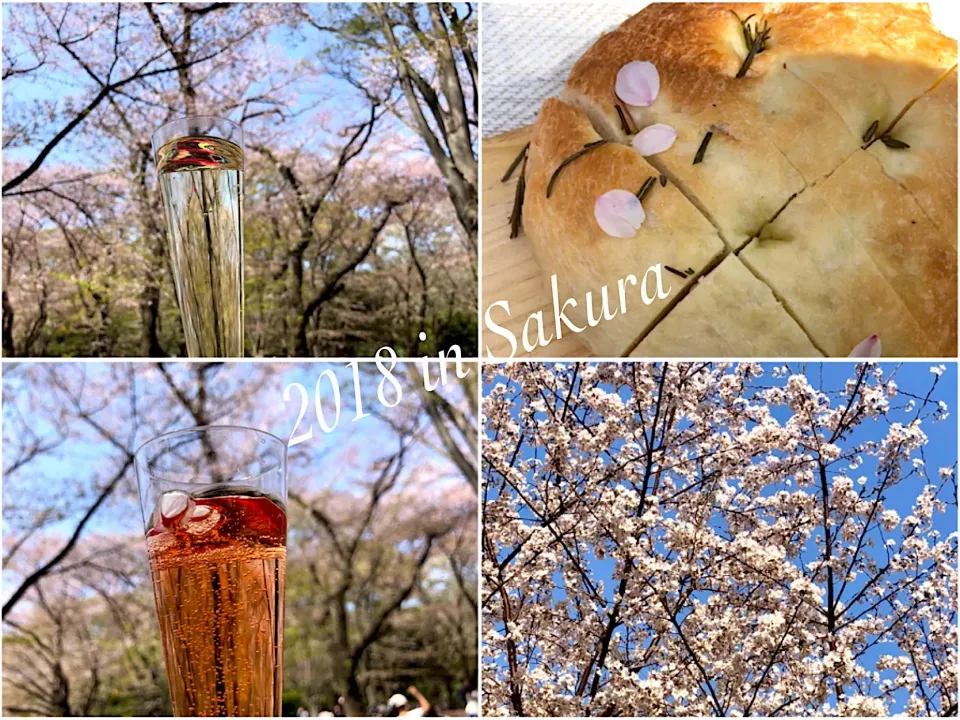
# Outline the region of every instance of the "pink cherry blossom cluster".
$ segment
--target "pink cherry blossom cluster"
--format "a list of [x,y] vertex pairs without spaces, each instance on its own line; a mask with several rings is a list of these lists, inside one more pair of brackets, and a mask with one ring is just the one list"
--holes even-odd
[[850,363],[848,380],[825,387],[815,366],[769,368],[756,363],[638,363],[486,365],[483,407],[483,546],[482,577],[484,713],[495,716],[647,716],[684,715],[826,716],[949,715],[957,709],[957,597],[956,464],[935,468],[928,452],[929,425],[947,417],[939,383],[942,369],[933,368],[929,388],[898,387],[898,367]]

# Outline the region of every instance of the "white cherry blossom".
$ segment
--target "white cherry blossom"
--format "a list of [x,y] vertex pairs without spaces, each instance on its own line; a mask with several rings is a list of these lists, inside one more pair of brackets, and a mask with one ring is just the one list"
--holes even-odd
[[636,363],[521,363],[485,366],[482,578],[484,715],[494,716],[859,716],[956,714],[957,697],[957,517],[955,468],[930,454],[930,425],[947,411],[938,372],[922,388],[889,365],[849,363],[848,379],[825,387],[815,366],[782,365],[769,371],[757,363]]

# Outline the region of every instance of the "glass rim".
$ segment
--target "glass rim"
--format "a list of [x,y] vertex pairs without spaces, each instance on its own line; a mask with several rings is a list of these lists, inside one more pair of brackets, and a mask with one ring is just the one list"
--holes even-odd
[[162,440],[168,440],[191,433],[197,433],[201,431],[222,430],[243,431],[278,443],[283,447],[285,456],[288,449],[285,442],[275,435],[267,431],[246,426],[225,424],[227,425],[203,425],[180,429],[161,434],[150,439],[141,444],[133,453],[136,463],[141,462],[141,453],[151,445]]
[[[188,115],[169,120],[158,127],[154,130],[151,139],[152,143],[156,145],[156,138],[165,129],[172,125],[186,121],[197,120],[212,120],[221,121],[230,125],[232,129],[239,131],[242,138],[243,132],[242,126],[238,123],[224,117],[216,115]],[[226,137],[221,139],[227,140]]]

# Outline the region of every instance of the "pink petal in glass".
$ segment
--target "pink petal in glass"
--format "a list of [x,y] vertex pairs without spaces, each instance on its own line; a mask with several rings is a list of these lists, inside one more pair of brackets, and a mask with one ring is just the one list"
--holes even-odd
[[880,339],[878,334],[873,334],[858,344],[850,353],[848,357],[867,358],[877,358],[881,357],[882,349]]
[[653,155],[668,149],[673,145],[677,137],[677,131],[667,124],[654,124],[640,130],[631,142],[633,148],[643,156]]
[[608,235],[618,238],[632,238],[645,219],[645,214],[640,201],[634,193],[620,189],[607,191],[597,199],[595,205],[595,217],[600,228]]
[[616,95],[627,104],[635,106],[650,106],[659,94],[660,82],[658,71],[652,63],[644,61],[633,61],[620,68],[617,75],[615,86]]

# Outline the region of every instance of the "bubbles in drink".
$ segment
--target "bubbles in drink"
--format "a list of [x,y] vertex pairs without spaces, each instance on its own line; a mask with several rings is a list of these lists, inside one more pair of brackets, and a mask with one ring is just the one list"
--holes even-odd
[[279,716],[281,708],[283,590],[285,578],[286,513],[279,503],[262,494],[228,486],[216,486],[205,492],[190,495],[175,490],[163,494],[158,501],[154,524],[146,534],[162,638],[175,712],[181,716]]
[[221,513],[207,505],[202,505],[196,507],[188,521],[184,524],[184,528],[189,533],[193,535],[198,535],[209,532],[217,527],[221,518]]

